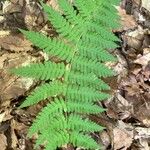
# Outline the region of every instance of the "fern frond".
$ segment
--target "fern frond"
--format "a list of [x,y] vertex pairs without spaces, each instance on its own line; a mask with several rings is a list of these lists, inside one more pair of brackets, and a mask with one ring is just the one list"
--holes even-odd
[[109,0],[109,2],[113,5],[119,5],[120,1],[121,0]]
[[[59,147],[62,147],[60,146],[67,144],[65,143],[69,143],[69,134],[67,132],[63,131],[57,133],[56,131],[56,134],[53,136],[49,136],[51,137],[46,139],[49,141],[47,145],[46,146],[45,150],[55,150],[57,148],[56,145]],[[50,129],[49,132],[51,132]],[[52,138],[51,139],[51,140],[48,139]]]
[[77,10],[75,10],[71,4],[72,3],[67,0],[59,0],[58,3],[65,16],[66,19],[67,17],[67,19],[71,24],[76,25],[80,25],[80,27],[83,27],[84,19],[79,16],[81,15],[78,15]]
[[114,34],[109,31],[109,29],[106,29],[108,28],[102,26],[102,25],[95,23],[97,22],[94,22],[87,24],[88,28],[89,31],[94,32],[100,35],[101,35],[101,37],[107,40],[116,41],[120,41],[120,39],[114,35]]
[[[90,114],[95,114],[100,113],[106,110],[98,106],[91,103],[86,103],[84,102],[78,103],[78,101],[74,102],[69,100],[65,105],[65,103],[64,99],[55,99],[55,100],[46,106],[39,114],[32,125],[29,130],[28,136],[30,137],[35,133],[39,131],[48,127],[49,126],[50,128],[50,124],[55,121],[54,120],[53,117],[54,119],[57,115],[61,120],[60,114],[62,114],[62,112],[68,110],[68,112],[74,112]],[[58,119],[57,121],[57,125],[55,122],[53,125],[53,129],[55,125],[59,127]],[[60,120],[59,122],[62,124],[63,124]],[[61,117],[63,118],[63,116]],[[61,119],[63,120],[65,119]]]
[[101,4],[97,14],[100,14],[96,16],[95,16],[94,20],[96,20],[96,22],[100,21],[98,22],[104,25],[104,26],[112,29],[115,29],[120,27],[120,23],[119,25],[118,21],[120,18],[118,14],[117,16],[117,11],[115,7],[113,6],[119,2],[116,1],[104,1],[100,2]]
[[99,92],[91,88],[85,87],[84,87],[68,86],[67,92],[66,94],[66,98],[71,100],[75,100],[73,99],[78,100],[84,102],[95,102],[97,101],[106,99],[110,97],[110,95],[102,92]]
[[77,146],[78,147],[86,147],[87,149],[91,149],[96,150],[94,149],[99,149],[100,147],[91,137],[85,134],[77,132],[75,132],[75,131],[71,133],[70,138],[71,144],[72,142],[75,147]]
[[112,62],[117,60],[117,58],[116,58],[108,52],[108,51],[97,48],[90,48],[90,46],[87,50],[87,46],[82,48],[81,47],[81,52],[80,52],[83,56],[89,58],[87,59],[91,59],[95,61],[95,60],[99,62],[105,62],[112,61]]
[[88,33],[84,36],[83,35],[82,40],[86,43],[87,43],[88,46],[88,43],[93,43],[93,45],[98,46],[104,49],[117,48],[118,46],[115,42],[108,40],[104,39],[102,36],[95,33],[90,32]]
[[88,119],[84,119],[79,116],[80,115],[76,115],[72,114],[74,115],[70,115],[68,121],[68,128],[72,130],[72,131],[76,131],[81,132],[79,131],[88,132],[95,132],[103,130],[104,128],[91,121]]
[[107,1],[106,4],[104,2],[101,6],[101,14],[102,14],[112,19],[112,20],[116,20],[121,18],[119,17],[121,16],[117,15],[118,12],[116,8],[112,5],[109,5],[109,7]]
[[18,68],[16,69],[12,69],[11,71],[17,75],[20,75],[26,77],[30,77],[42,80],[44,80],[60,78],[64,75],[65,71],[65,65],[62,63],[56,63],[58,64],[48,61],[47,62],[41,63],[31,64],[27,66]]
[[68,62],[70,62],[72,53],[72,50],[70,46],[66,44],[61,40],[48,38],[48,37],[40,33],[35,32],[31,31],[27,31],[21,30],[21,31],[33,44],[41,49],[48,54],[53,56],[57,56],[59,58]]
[[98,16],[92,20],[94,20],[94,21],[99,23],[100,24],[101,24],[106,27],[113,29],[116,29],[120,27],[120,25],[116,23],[114,23],[118,21],[114,20],[110,17],[103,14],[104,15]]
[[46,124],[46,126],[49,125],[45,123],[50,122],[56,115],[60,116],[58,115],[62,114],[62,112],[67,110],[67,103],[66,105],[64,99],[59,99],[55,98],[55,100],[50,103],[44,108],[42,110],[38,115],[34,121],[32,125],[29,130],[28,136],[30,137],[35,133],[39,131],[41,129],[45,129],[43,128]]
[[78,57],[74,58],[74,63],[72,65],[72,70],[74,70],[82,72],[88,74],[86,73],[91,73],[91,72],[95,74],[99,77],[106,77],[115,75],[115,73],[110,69],[103,64],[101,63],[99,63],[95,61],[86,59],[86,58],[81,57]]
[[82,17],[83,18],[87,18],[87,16],[91,15],[92,11],[92,9],[88,9],[90,8],[88,7],[93,5],[88,5],[88,6],[87,8],[87,3],[90,1],[88,0],[88,2],[83,0],[75,0],[74,3],[74,5],[78,8],[79,12],[79,13]]
[[69,77],[68,79],[69,83],[74,85],[78,84],[76,85],[91,87],[97,90],[109,90],[110,88],[105,82],[100,79],[98,79],[98,77],[91,73],[85,75],[84,73],[80,73],[76,72],[77,73],[71,72]]
[[47,14],[48,18],[52,23],[56,30],[59,34],[61,37],[65,37],[67,40],[72,41],[76,41],[80,35],[81,33],[79,32],[79,28],[71,27],[69,23],[61,14],[50,7],[44,4],[43,5],[44,10]]
[[93,46],[88,44],[87,46],[85,43],[83,44],[84,43],[80,44],[78,48],[80,49],[80,54],[89,59],[91,59],[95,61],[95,60],[99,62],[100,62],[116,61],[118,59],[116,58],[111,54],[107,51],[103,49],[94,47],[91,47]]
[[89,114],[96,114],[101,113],[105,111],[105,109],[100,107],[97,105],[92,103],[82,102],[79,103],[78,100],[71,101],[69,100],[70,101],[66,103],[68,112],[76,113]]
[[64,89],[64,88],[60,82],[52,82],[48,84],[48,83],[43,84],[34,90],[21,105],[20,108],[26,107],[37,103],[40,102],[40,101],[50,97],[54,97],[60,94],[61,94]]
[[36,143],[35,148],[39,148],[37,147],[42,144],[44,140],[46,142],[45,146],[45,150],[56,150],[57,147],[60,147],[65,144],[69,142],[69,134],[68,134],[64,131],[58,131],[60,132],[54,131],[56,132],[51,131],[51,129],[49,128],[45,130],[43,130],[43,131],[40,135]]
[[72,2],[65,0],[57,0],[59,9],[58,11],[42,3],[43,8],[47,15],[48,19],[56,30],[59,35],[55,38],[51,38],[37,32],[20,30],[33,44],[41,49],[49,55],[58,58],[61,63],[57,63],[53,60],[42,63],[30,64],[32,65],[17,68],[12,70],[12,72],[25,77],[31,77],[37,79],[43,80],[47,82],[36,88],[27,98],[20,107],[24,107],[35,104],[41,101],[41,100],[50,99],[48,103],[37,116],[29,130],[28,136],[29,134],[30,138],[33,134],[38,133],[38,138],[36,142],[35,148],[38,148],[39,146],[44,144],[46,150],[56,150],[57,148],[70,143],[78,147],[82,147],[86,149],[91,149],[93,150],[101,148],[88,133],[93,132],[99,132],[104,128],[90,120],[88,116],[91,114],[95,115],[106,111],[98,105],[97,102],[107,99],[111,96],[105,92],[111,88],[100,78],[103,78],[115,75],[114,71],[105,65],[105,62],[112,61],[116,61],[116,59],[107,49],[117,48],[116,42],[120,41],[111,31],[114,29],[119,27],[117,9],[113,6],[119,2],[119,0],[76,0]]

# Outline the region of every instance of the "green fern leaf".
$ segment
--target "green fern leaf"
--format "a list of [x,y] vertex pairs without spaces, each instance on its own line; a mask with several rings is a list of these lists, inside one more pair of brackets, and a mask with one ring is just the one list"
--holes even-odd
[[71,47],[66,44],[62,41],[54,38],[55,39],[51,39],[44,35],[43,34],[31,31],[27,31],[21,30],[21,31],[33,44],[42,49],[43,49],[43,51],[50,55],[54,56],[58,56],[57,57],[68,62],[70,61],[72,53],[71,54],[72,50]]
[[86,45],[82,46],[84,45],[81,46],[80,44],[79,49],[81,49],[80,53],[85,57],[87,57],[89,59],[95,60],[99,62],[103,61],[101,62],[115,61],[118,59],[116,58],[107,51],[100,48],[94,48],[90,45]]
[[76,99],[83,102],[85,101],[86,102],[95,102],[97,101],[106,99],[110,97],[110,95],[105,93],[102,93],[101,91],[101,93],[91,88],[85,87],[78,87],[78,88],[74,86],[68,86],[68,89],[66,95],[67,99],[73,100]]
[[110,88],[105,82],[99,79],[98,78],[98,77],[91,73],[85,75],[87,76],[84,76],[84,73],[77,73],[71,72],[69,77],[68,79],[69,83],[74,85],[77,84],[77,85],[91,87],[97,90],[109,90]]
[[51,97],[54,97],[60,94],[61,94],[64,89],[64,88],[60,82],[53,82],[49,84],[47,83],[43,84],[34,90],[28,98],[24,101],[20,107],[21,108],[29,106],[37,103],[44,99]]
[[73,27],[71,27],[67,21],[60,13],[55,11],[55,10],[48,6],[44,4],[43,5],[44,11],[47,13],[48,17],[48,18],[52,23],[54,27],[55,27],[57,32],[58,32],[61,37],[65,37],[66,38],[70,41],[76,41],[80,35],[80,32],[77,31],[80,29],[76,29]]
[[102,25],[95,23],[97,22],[93,22],[91,23],[90,23],[86,26],[88,26],[88,30],[92,32],[94,32],[100,35],[101,35],[101,37],[107,40],[115,41],[119,41],[121,40],[112,33],[105,27],[101,26]]
[[82,102],[79,103],[77,99],[76,101],[74,100],[73,102],[73,100],[66,103],[68,112],[76,113],[89,114],[98,114],[103,112],[106,110],[103,108],[101,108],[97,105],[92,103]]
[[68,128],[72,130],[72,131],[76,131],[81,132],[79,131],[88,132],[95,132],[103,130],[104,128],[91,121],[88,119],[84,119],[82,118],[78,115],[70,115],[68,121]]
[[107,39],[104,40],[102,36],[91,32],[88,33],[83,37],[83,41],[86,43],[93,43],[93,45],[95,45],[99,46],[104,49],[117,48],[118,45],[112,41],[106,40]]
[[55,117],[54,116],[61,114],[62,114],[63,111],[67,110],[67,107],[64,101],[64,99],[55,99],[54,101],[50,103],[44,108],[43,109],[36,118],[34,122],[30,128],[29,131],[28,136],[30,137],[35,133],[39,131],[41,129],[45,129],[43,128],[46,124],[46,126],[49,125],[44,122],[50,122],[50,118],[51,120]]
[[47,130],[43,130],[43,131],[40,135],[36,143],[35,148],[35,149],[39,148],[37,147],[43,143],[43,141],[47,141],[46,142],[45,150],[56,150],[57,146],[59,147],[63,145],[64,145],[64,144],[69,142],[69,134],[68,134],[64,131],[58,131],[60,132],[54,131],[56,132],[51,131],[49,127]]
[[72,69],[78,71],[82,72],[88,74],[86,73],[90,73],[92,72],[98,76],[99,77],[106,77],[115,75],[115,73],[110,69],[103,64],[101,63],[99,63],[95,61],[86,59],[87,58],[80,57],[76,57],[78,58],[74,58],[74,59],[76,63],[73,63],[72,65]]
[[83,18],[80,17],[80,15],[77,15],[77,10],[74,9],[69,1],[65,0],[59,0],[58,3],[64,14],[68,21],[72,24],[76,25],[80,24],[80,26],[81,28],[84,22]]
[[56,63],[58,64],[49,61],[48,62],[40,63],[33,64],[23,67],[18,68],[16,69],[12,69],[11,72],[16,74],[19,75],[26,77],[30,77],[43,80],[53,79],[60,78],[64,75],[65,71],[65,65],[62,63]]
[[47,106],[45,106],[37,116],[29,130],[28,136],[31,136],[37,132],[38,136],[34,149],[38,149],[40,145],[44,145],[46,150],[55,150],[63,145],[72,144],[76,147],[81,147],[85,149],[91,149],[93,150],[101,148],[88,133],[93,132],[99,132],[104,129],[103,127],[90,120],[88,116],[92,114],[96,115],[105,111],[105,109],[99,106],[98,102],[109,98],[111,96],[105,92],[111,88],[101,79],[115,75],[114,71],[105,65],[107,61],[114,61],[118,60],[109,52],[109,49],[117,48],[116,42],[120,40],[110,31],[119,27],[117,9],[113,6],[119,3],[119,0],[77,0],[71,2],[67,0],[58,0],[58,11],[42,3],[41,4],[44,10],[47,14],[48,19],[56,30],[59,35],[55,38],[50,38],[43,34],[31,31],[20,30],[33,44],[41,49],[49,55],[58,58],[60,63],[57,63],[53,60],[49,60],[42,63],[36,63],[10,70],[11,72],[21,76],[33,78],[48,82],[44,83],[35,89],[25,100],[20,107],[26,107],[37,103],[42,100],[49,99]]
[[71,144],[72,142],[74,146],[82,147],[86,147],[87,149],[91,149],[96,150],[94,149],[98,149],[101,147],[92,139],[91,138],[91,137],[85,134],[77,132],[72,132],[70,138]]

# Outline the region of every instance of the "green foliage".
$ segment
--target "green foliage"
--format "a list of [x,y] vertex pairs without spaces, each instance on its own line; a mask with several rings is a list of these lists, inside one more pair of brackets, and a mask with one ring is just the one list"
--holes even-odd
[[[18,75],[20,75],[26,77],[30,77],[42,80],[46,80],[50,79],[51,80],[55,78],[60,78],[64,75],[65,71],[65,65],[62,63],[56,63],[58,64],[48,61],[43,63],[32,64],[28,66],[23,67],[19,69],[13,69],[12,72]],[[51,71],[52,69],[53,71],[53,72]]]
[[35,148],[38,148],[41,144],[45,144],[45,150],[54,150],[69,143],[73,144],[76,147],[82,147],[88,149],[98,149],[101,147],[92,138],[89,134],[91,132],[98,132],[105,129],[89,119],[88,115],[93,114],[98,114],[104,112],[105,110],[97,105],[98,101],[107,99],[110,95],[103,92],[110,89],[108,85],[102,80],[102,78],[114,75],[114,72],[105,65],[105,62],[112,61],[116,61],[116,58],[106,49],[115,48],[118,46],[115,42],[120,40],[110,31],[119,27],[117,11],[114,5],[118,4],[120,0],[74,0],[72,4],[67,0],[58,0],[59,7],[59,11],[54,10],[53,8],[42,3],[44,10],[47,14],[48,19],[52,24],[58,33],[58,37],[52,39],[38,32],[20,30],[33,44],[41,49],[50,56],[55,56],[60,60],[59,63],[51,60],[40,63],[33,64],[26,66],[10,70],[14,73],[26,77],[31,77],[37,79],[47,81],[43,83],[32,92],[22,104],[20,107],[26,107],[40,102],[41,100],[50,99],[50,102],[41,111],[34,121],[30,129],[28,134],[31,138],[34,133],[38,133],[38,138],[36,142]]

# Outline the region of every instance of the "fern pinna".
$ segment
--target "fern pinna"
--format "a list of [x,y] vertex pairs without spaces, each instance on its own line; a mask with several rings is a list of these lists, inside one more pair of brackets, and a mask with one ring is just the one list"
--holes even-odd
[[90,120],[88,117],[89,114],[98,114],[106,110],[97,105],[98,101],[107,99],[110,96],[103,91],[105,90],[109,90],[109,86],[102,80],[102,77],[106,77],[114,75],[114,72],[105,65],[105,62],[110,61],[114,61],[117,59],[109,53],[108,49],[113,49],[117,47],[115,42],[120,40],[110,31],[119,27],[118,22],[119,17],[116,8],[113,6],[120,2],[117,0],[74,0],[71,4],[69,0],[58,0],[59,9],[58,11],[42,3],[44,10],[47,14],[49,20],[56,30],[58,34],[57,38],[50,38],[38,32],[20,30],[34,45],[35,45],[51,56],[57,57],[61,61],[57,62],[51,60],[40,63],[32,64],[28,66],[13,69],[14,73],[21,76],[34,78],[47,81],[35,89],[27,98],[20,107],[26,107],[37,103],[43,100],[51,98],[48,104],[38,115],[29,130],[29,137],[38,132],[38,138],[36,142],[35,149],[37,149],[41,144],[45,144],[45,150],[54,150],[67,144],[72,144],[76,147],[81,147],[87,149],[99,149],[100,147],[90,135],[89,132],[98,132],[104,129],[103,127]]

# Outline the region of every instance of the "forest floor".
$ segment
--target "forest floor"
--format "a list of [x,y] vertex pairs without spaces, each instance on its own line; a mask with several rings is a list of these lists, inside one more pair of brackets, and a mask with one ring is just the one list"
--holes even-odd
[[[113,52],[118,58],[118,62],[113,64],[107,64],[114,68],[118,75],[112,78],[106,79],[112,88],[112,98],[104,102],[103,106],[107,108],[107,112],[98,116],[93,116],[93,119],[107,128],[107,129],[100,133],[96,133],[93,135],[97,141],[103,145],[104,150],[150,150],[150,0],[122,0],[121,5],[117,7],[119,13],[121,17],[121,21],[122,27],[118,30],[113,32],[121,39],[120,47]],[[17,77],[8,73],[8,69],[21,65],[44,60],[46,56],[41,52],[38,51],[18,30],[18,28],[39,31],[54,37],[56,34],[47,21],[39,4],[39,0],[1,0],[0,3],[0,150],[33,150],[33,145],[35,141],[36,137],[29,139],[26,137],[27,131],[36,115],[45,103],[43,102],[25,109],[18,109],[17,107],[23,102],[26,97],[40,82],[27,78],[23,78]],[[47,3],[55,6],[54,0],[46,0]]]

